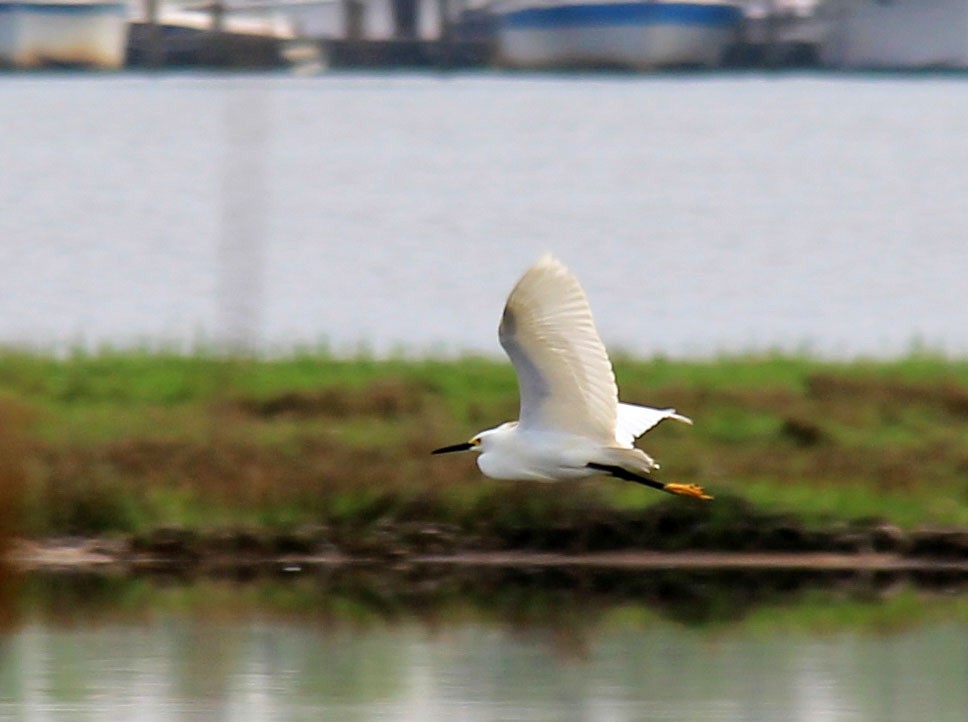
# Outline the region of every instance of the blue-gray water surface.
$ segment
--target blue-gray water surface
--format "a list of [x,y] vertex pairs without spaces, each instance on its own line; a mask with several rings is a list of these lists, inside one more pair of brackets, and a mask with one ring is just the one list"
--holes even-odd
[[232,720],[236,722],[286,722],[297,720],[452,722],[467,721],[696,722],[963,722],[968,703],[968,629],[965,625],[964,576],[925,577],[928,586],[914,586],[904,576],[831,573],[805,576],[787,571],[457,569],[450,572],[400,568],[337,567],[261,573],[244,568],[204,578],[189,575],[135,576],[66,571],[4,577],[0,595],[0,720]]
[[521,75],[480,73],[287,76],[107,75],[5,75],[0,119],[0,342],[40,347],[160,345],[188,348],[227,341],[275,351],[324,344],[340,352],[499,353],[495,330],[504,296],[522,270],[546,249],[557,253],[582,278],[606,344],[641,355],[695,355],[777,349],[841,356],[903,354],[918,346],[958,355],[968,352],[968,283],[968,147],[963,138],[968,96],[961,76],[712,75]]
[[964,674],[968,669],[968,651],[963,626],[937,625],[887,635],[865,636],[848,632],[817,636],[778,634],[722,638],[665,626],[644,629],[617,627],[597,637],[587,660],[558,659],[547,643],[470,623],[437,632],[409,625],[355,633],[345,630],[331,632],[255,619],[226,623],[160,618],[143,625],[111,624],[85,630],[28,626],[4,642],[5,654],[17,656],[17,667],[6,669],[0,692],[0,715],[6,720],[227,720],[251,722],[302,720],[449,722],[456,720],[630,722],[641,720],[732,722],[760,720],[774,722],[963,722],[968,703]]
[[315,580],[311,573],[245,581],[124,578],[57,573],[13,596],[5,588],[0,604],[0,720],[232,720],[236,722],[286,722],[300,720],[451,722],[455,721],[702,722],[963,722],[968,703],[968,640],[963,603],[947,589],[922,590],[898,583],[832,580],[817,589],[780,573],[758,581],[737,573],[723,579],[638,570],[624,581],[604,575],[571,579],[563,572],[544,580],[526,569],[486,590],[443,578],[397,589],[377,572],[347,585],[332,584],[333,572],[323,570]]

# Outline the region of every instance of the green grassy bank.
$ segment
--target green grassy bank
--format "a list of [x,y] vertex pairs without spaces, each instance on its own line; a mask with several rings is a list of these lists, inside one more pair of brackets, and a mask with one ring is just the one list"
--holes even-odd
[[487,359],[431,360],[336,359],[319,352],[273,360],[236,360],[147,352],[78,353],[65,358],[8,350],[0,355],[0,527],[29,536],[135,533],[170,525],[200,529],[246,527],[285,530],[322,526],[347,539],[362,528],[378,531],[390,524],[436,525],[430,536],[457,535],[465,539],[543,535],[543,546],[574,542],[591,529],[609,528],[615,518],[640,524],[628,542],[656,535],[664,521],[648,515],[657,507],[675,514],[701,514],[706,528],[734,524],[742,516],[813,527],[865,519],[880,519],[905,528],[928,525],[968,526],[968,362],[920,355],[894,361],[821,362],[807,358],[776,356],[687,361],[617,359],[616,372],[624,401],[675,407],[695,420],[695,427],[666,423],[639,442],[663,464],[659,479],[702,484],[718,499],[705,505],[607,478],[560,486],[497,482],[481,477],[471,457],[430,457],[431,448],[467,439],[476,431],[517,416],[517,390],[511,365]]

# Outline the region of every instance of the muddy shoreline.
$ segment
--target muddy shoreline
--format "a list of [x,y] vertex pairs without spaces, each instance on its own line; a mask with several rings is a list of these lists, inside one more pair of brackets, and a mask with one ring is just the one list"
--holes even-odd
[[[0,571],[0,592],[21,589],[54,618],[77,624],[77,615],[114,615],[119,594],[134,591],[134,609],[158,592],[215,594],[214,599],[276,590],[265,602],[271,614],[301,615],[335,624],[393,623],[418,619],[436,628],[454,614],[474,613],[521,629],[551,628],[580,634],[617,605],[643,605],[662,617],[682,624],[733,623],[760,607],[779,609],[822,595],[836,602],[886,603],[888,611],[914,594],[916,610],[929,600],[956,600],[968,590],[968,555],[930,556],[897,551],[656,550],[618,549],[575,553],[521,549],[454,549],[431,551],[391,547],[365,552],[326,546],[300,551],[265,548],[228,548],[225,533],[201,546],[195,533],[179,536],[168,529],[153,546],[142,539],[61,538],[13,542]],[[252,537],[241,535],[233,543],[253,543]],[[210,602],[201,597],[195,602],[205,609]],[[186,547],[172,546],[179,537]]]
[[803,550],[714,550],[708,549],[662,550],[628,549],[570,552],[521,549],[486,550],[464,549],[425,549],[394,546],[364,550],[343,550],[331,544],[295,549],[278,542],[259,545],[249,536],[221,537],[216,544],[190,533],[161,530],[149,539],[68,538],[14,541],[4,557],[11,566],[21,571],[98,570],[132,573],[170,572],[207,574],[233,570],[273,570],[290,573],[314,569],[356,566],[384,567],[398,570],[419,567],[441,570],[478,567],[527,569],[588,568],[603,570],[781,570],[791,572],[828,572],[908,574],[941,574],[968,581],[968,531],[954,530],[912,533],[917,541],[902,549],[875,550],[871,544],[853,549]]

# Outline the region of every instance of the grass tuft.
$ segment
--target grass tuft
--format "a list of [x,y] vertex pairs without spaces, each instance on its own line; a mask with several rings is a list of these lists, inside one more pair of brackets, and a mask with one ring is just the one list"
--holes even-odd
[[[452,525],[474,538],[544,549],[642,543],[657,533],[674,540],[677,513],[697,513],[689,503],[611,479],[556,485],[502,483],[482,478],[471,456],[431,458],[429,450],[517,416],[517,387],[510,364],[473,357],[459,360],[343,359],[308,352],[291,358],[235,361],[214,356],[139,352],[76,353],[65,358],[3,350],[0,363],[0,532],[38,535],[129,533],[166,525],[206,528],[239,523],[289,529],[312,523],[345,530],[346,535],[392,522]],[[739,357],[700,361],[618,359],[616,370],[624,401],[674,407],[693,418],[695,427],[664,423],[640,443],[663,463],[661,480],[705,485],[718,499],[688,523],[690,544],[703,536],[731,545],[720,530],[739,520],[795,514],[807,527],[837,519],[878,518],[903,526],[968,524],[968,362],[920,356],[894,361],[822,362],[800,357]],[[652,509],[661,509],[664,527],[657,530]]]

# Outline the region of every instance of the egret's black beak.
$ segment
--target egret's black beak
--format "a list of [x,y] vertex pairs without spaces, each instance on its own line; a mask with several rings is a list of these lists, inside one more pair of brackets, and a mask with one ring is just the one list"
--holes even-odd
[[431,453],[435,455],[440,454],[464,451],[472,449],[475,445],[470,442],[461,443],[443,447],[433,450]]

